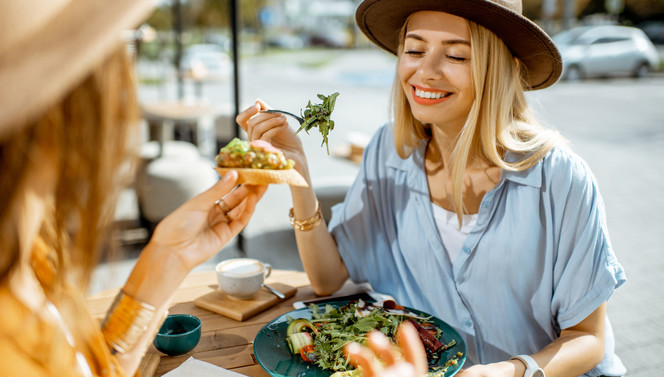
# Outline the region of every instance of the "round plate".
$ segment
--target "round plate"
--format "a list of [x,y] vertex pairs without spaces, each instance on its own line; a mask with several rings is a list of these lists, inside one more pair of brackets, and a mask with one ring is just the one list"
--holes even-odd
[[[300,356],[291,353],[286,342],[286,331],[288,324],[288,317],[293,319],[302,318],[311,319],[312,313],[310,309],[305,308],[291,311],[278,317],[265,325],[258,333],[254,341],[253,350],[256,358],[261,367],[274,377],[329,377],[333,372],[324,370],[314,364],[304,362]],[[456,344],[449,349],[441,352],[438,363],[430,366],[432,368],[442,365],[459,351],[463,354],[456,366],[450,366],[444,375],[446,377],[452,376],[460,370],[466,359],[466,346],[460,334],[445,322],[424,312],[409,308],[405,308],[417,315],[425,317],[431,317],[431,321],[442,330],[441,343],[446,344],[455,339]],[[340,307],[348,303],[344,302],[327,303],[336,307]]]

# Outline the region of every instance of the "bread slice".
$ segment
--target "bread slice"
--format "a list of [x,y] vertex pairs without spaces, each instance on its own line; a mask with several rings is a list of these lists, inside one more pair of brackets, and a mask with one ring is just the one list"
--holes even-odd
[[256,185],[273,184],[287,184],[291,186],[309,187],[303,176],[296,169],[262,169],[240,168],[231,168],[215,167],[216,171],[221,175],[223,175],[230,170],[236,170],[238,173],[238,183],[243,183]]

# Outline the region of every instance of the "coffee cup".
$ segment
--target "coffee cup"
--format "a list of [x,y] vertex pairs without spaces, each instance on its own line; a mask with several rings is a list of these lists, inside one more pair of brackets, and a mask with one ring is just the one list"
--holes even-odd
[[261,288],[265,278],[269,277],[271,272],[271,265],[252,258],[232,258],[221,262],[215,267],[219,288],[232,298],[239,299],[248,299],[255,295]]

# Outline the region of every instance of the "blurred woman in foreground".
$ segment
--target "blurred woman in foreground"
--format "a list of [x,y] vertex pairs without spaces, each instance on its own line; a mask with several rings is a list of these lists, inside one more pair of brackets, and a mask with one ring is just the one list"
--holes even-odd
[[133,376],[161,320],[165,317],[171,295],[192,269],[215,254],[246,225],[265,187],[241,187],[235,190],[237,174],[229,173],[211,188],[188,201],[159,224],[101,326],[87,311],[86,294],[92,272],[107,241],[106,231],[113,218],[118,193],[131,175],[139,120],[132,64],[121,41],[121,32],[139,24],[151,9],[152,0],[120,0],[109,2],[86,0],[27,0],[18,2],[4,2],[0,9],[0,195],[0,361],[3,376]]

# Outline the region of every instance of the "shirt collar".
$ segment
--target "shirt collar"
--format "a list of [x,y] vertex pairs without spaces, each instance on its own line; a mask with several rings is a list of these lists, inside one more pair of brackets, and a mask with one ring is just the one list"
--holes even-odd
[[[503,170],[501,174],[502,179],[509,180],[513,182],[537,188],[541,188],[542,182],[542,168],[543,164],[541,159],[537,164],[523,171],[509,171]],[[505,158],[505,162],[515,162],[520,158],[518,153],[507,151]]]

